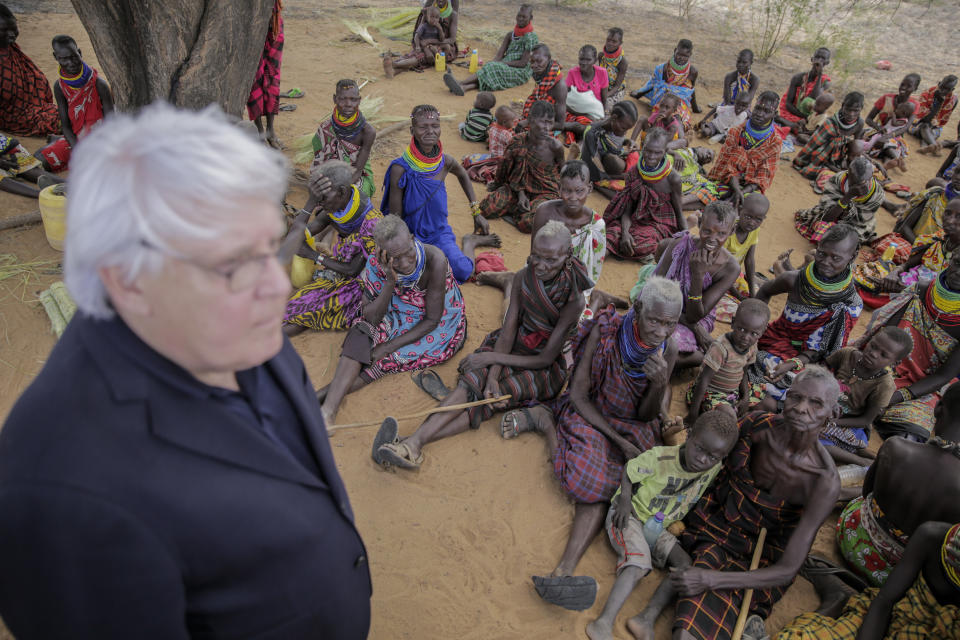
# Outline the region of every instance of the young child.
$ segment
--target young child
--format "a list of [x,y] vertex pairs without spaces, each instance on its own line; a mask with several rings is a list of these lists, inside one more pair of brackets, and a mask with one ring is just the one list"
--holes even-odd
[[633,102],[623,100],[612,108],[609,116],[593,124],[586,130],[580,150],[580,159],[585,162],[589,170],[591,181],[595,183],[602,180],[622,180],[627,166],[626,155],[628,155],[624,147],[624,136],[638,121],[638,112]]
[[749,115],[752,94],[745,91],[738,94],[732,105],[721,104],[712,108],[698,124],[699,134],[703,137],[708,137],[712,143],[722,143],[729,129],[745,122]]
[[[623,467],[621,487],[614,496],[606,520],[605,528],[611,543],[618,555],[616,580],[600,616],[587,625],[586,632],[589,638],[611,638],[616,616],[639,581],[651,571],[651,567],[684,569],[691,565],[691,560],[678,544],[675,536],[665,529],[673,523],[681,520],[696,503],[720,470],[723,458],[731,451],[740,434],[734,414],[723,411],[710,411],[700,416],[693,426],[686,442],[678,446],[656,446],[632,459]],[[662,512],[664,529],[652,544],[644,535],[644,523]]]
[[623,53],[623,30],[617,26],[609,29],[597,63],[606,70],[609,83],[606,101],[604,107],[608,114],[613,106],[622,100],[626,93],[625,80],[628,67],[628,62]]
[[501,157],[509,143],[515,135],[515,128],[519,120],[518,115],[508,106],[504,105],[497,108],[495,115],[496,121],[488,128],[488,148],[492,157]]
[[384,72],[387,78],[393,78],[396,72],[406,70],[416,69],[433,65],[437,53],[441,52],[445,54],[448,64],[456,57],[456,51],[452,45],[444,42],[445,36],[439,10],[434,4],[423,10],[424,19],[414,34],[412,51],[407,54],[395,57],[389,54],[385,55],[382,61]]
[[[27,197],[38,198],[41,190],[50,184],[65,182],[62,179],[44,171],[40,160],[29,153],[16,138],[8,137],[0,132],[0,190]],[[16,180],[16,177],[38,185],[36,186]]]
[[485,142],[488,137],[488,131],[494,120],[494,115],[490,112],[497,102],[493,92],[482,91],[477,94],[473,107],[468,113],[464,122],[459,124],[459,131],[462,138],[472,142]]
[[707,350],[697,379],[691,388],[688,397],[690,407],[687,423],[695,422],[703,410],[726,409],[732,415],[746,413],[749,396],[749,383],[745,369],[757,359],[757,342],[766,329],[770,318],[770,310],[767,304],[755,298],[748,298],[740,303],[732,322],[731,331],[714,341]]
[[766,196],[755,190],[744,197],[734,232],[727,239],[724,246],[737,260],[741,266],[741,273],[730,292],[734,296],[740,300],[755,296],[757,288],[755,273],[755,259],[756,247],[759,241],[758,229],[764,221],[769,210],[770,204]]
[[800,122],[797,130],[795,136],[800,143],[805,144],[809,139],[813,132],[829,117],[826,112],[834,104],[834,98],[832,94],[828,93],[823,93],[815,99],[808,97],[801,101],[799,108],[806,115],[806,119]]
[[634,142],[640,134],[641,142],[645,140],[647,132],[654,128],[661,128],[667,131],[667,150],[685,147],[687,146],[684,129],[679,112],[681,101],[676,95],[668,93],[660,101],[649,118],[640,120],[634,129],[631,138]]
[[831,422],[821,433],[821,442],[835,461],[839,464],[852,464],[868,466],[874,461],[862,454],[869,441],[869,427],[876,418],[887,406],[896,388],[891,368],[913,351],[913,343],[909,334],[901,328],[888,326],[882,329],[863,346],[840,348],[825,359],[825,364],[834,374],[841,386],[840,407],[842,416]]
[[902,137],[912,122],[916,104],[907,100],[896,107],[893,118],[888,119],[885,125],[865,142],[864,149],[866,153],[883,161],[885,169],[899,168],[902,172],[906,172],[905,158],[908,153],[907,145]]

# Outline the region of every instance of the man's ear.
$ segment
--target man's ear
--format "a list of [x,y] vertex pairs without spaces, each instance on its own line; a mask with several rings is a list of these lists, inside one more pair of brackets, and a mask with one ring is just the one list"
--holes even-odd
[[121,267],[117,266],[106,266],[98,268],[98,274],[107,292],[113,307],[118,310],[129,314],[146,316],[150,314],[152,310],[149,302],[140,287],[139,278],[129,280]]

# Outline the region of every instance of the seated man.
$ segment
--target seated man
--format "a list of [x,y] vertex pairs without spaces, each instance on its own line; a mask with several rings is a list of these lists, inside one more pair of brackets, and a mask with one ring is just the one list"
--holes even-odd
[[493,182],[487,186],[488,194],[479,204],[478,216],[485,218],[509,218],[521,232],[529,233],[532,228],[532,219],[540,204],[559,197],[559,168],[563,161],[563,146],[549,134],[554,124],[553,117],[554,106],[548,102],[538,100],[530,110],[528,120],[529,130],[519,134],[510,141],[500,162]]
[[810,612],[800,615],[776,636],[777,640],[841,640],[853,638],[897,640],[909,638],[934,638],[946,640],[960,640],[960,524],[952,524],[956,519],[940,522],[932,517],[919,527],[906,548],[903,559],[884,586],[877,590],[873,589],[851,597],[839,618]]
[[[924,443],[912,442],[904,438],[890,438],[883,443],[864,481],[862,495],[845,506],[837,523],[836,534],[840,552],[850,567],[871,586],[880,587],[886,582],[892,570],[902,559],[906,543],[923,522],[930,519],[960,522],[960,502],[949,497],[960,493],[960,387],[955,384],[948,388],[935,410],[936,422],[930,440]],[[832,599],[828,593],[820,593],[824,601]]]
[[542,227],[533,239],[531,253],[526,266],[515,274],[510,303],[502,327],[489,334],[479,348],[460,362],[458,386],[442,401],[440,407],[507,395],[511,397],[494,405],[484,405],[465,410],[433,414],[410,436],[399,440],[395,420],[388,417],[374,441],[373,458],[378,464],[409,469],[418,468],[423,460],[423,447],[430,442],[477,428],[497,410],[521,406],[533,401],[548,401],[559,393],[567,379],[567,360],[563,351],[584,307],[583,291],[593,287],[582,264],[572,257],[570,233],[562,223],[553,220]]
[[99,77],[98,72],[85,63],[74,39],[66,35],[57,35],[52,40],[53,54],[59,65],[59,77],[53,89],[64,136],[38,151],[37,155],[46,170],[58,172],[68,169],[71,152],[79,140],[89,134],[90,130],[113,111],[113,98],[106,81]]
[[896,326],[909,332],[915,346],[910,355],[894,368],[897,389],[892,398],[890,404],[874,423],[881,437],[903,436],[925,442],[934,426],[934,409],[940,397],[940,390],[960,374],[960,306],[957,302],[960,297],[960,251],[953,250],[945,267],[932,281],[922,281],[912,285],[874,313],[863,339],[869,339],[885,326]]
[[[435,246],[444,253],[458,282],[464,282],[473,274],[475,249],[479,246],[500,246],[500,238],[495,234],[489,234],[489,224],[478,212],[478,205],[469,176],[460,164],[452,157],[444,154],[440,140],[441,127],[437,108],[431,105],[419,105],[413,109],[411,116],[412,139],[402,156],[391,161],[384,181],[381,211],[386,215],[392,213],[400,216],[418,241]],[[474,233],[463,236],[461,251],[448,221],[448,205],[444,180],[448,172],[452,172],[457,178],[470,203],[474,219]]]
[[659,128],[650,130],[635,170],[628,171],[625,188],[614,196],[604,212],[604,217],[607,227],[607,241],[608,251],[622,258],[650,262],[659,242],[677,231],[687,229],[682,212],[681,179],[677,172],[673,171],[673,158],[666,153],[667,132]]
[[[354,183],[367,197],[373,197],[375,188],[369,156],[376,138],[376,132],[372,125],[367,123],[359,107],[361,99],[357,83],[351,79],[343,79],[337,82],[333,99],[335,107],[332,114],[320,124],[312,140],[314,156],[312,167],[314,167],[331,160],[345,161],[353,167]],[[310,211],[315,203],[309,200],[304,208]]]
[[808,116],[801,109],[801,103],[808,98],[815,100],[823,93],[829,90],[831,79],[824,71],[830,62],[831,56],[830,50],[824,46],[816,50],[811,59],[811,71],[798,73],[792,76],[788,89],[783,95],[779,102],[779,108],[776,119],[778,124],[788,127],[795,134],[800,132]]
[[864,306],[853,283],[851,267],[857,256],[859,245],[856,230],[840,222],[827,232],[817,247],[814,260],[799,270],[788,270],[762,285],[757,293],[757,298],[767,303],[775,295],[787,293],[783,314],[768,327],[758,344],[761,353],[749,372],[755,399],[766,394],[769,398],[767,408],[772,410],[783,399],[795,371],[802,371],[807,364],[817,362],[845,345]]
[[361,312],[346,336],[332,382],[317,393],[327,424],[333,424],[342,400],[346,395],[387,374],[427,368],[447,361],[462,348],[466,335],[466,319],[461,291],[442,252],[436,247],[422,243],[412,235],[399,217],[390,215],[380,221],[374,231],[378,253],[369,257],[362,277],[363,293]]
[[780,137],[775,133],[773,121],[778,98],[777,94],[771,91],[764,91],[758,96],[752,112],[746,123],[730,128],[716,162],[708,177],[717,184],[721,191],[721,196],[731,198],[735,207],[739,209],[746,194],[758,190],[763,194],[773,181],[782,144]]
[[563,489],[576,503],[570,537],[560,562],[550,576],[533,578],[538,592],[547,601],[569,608],[585,609],[592,605],[596,595],[596,580],[572,575],[589,544],[602,527],[610,500],[619,486],[624,464],[642,452],[662,443],[660,415],[668,410],[671,395],[669,381],[677,353],[671,336],[681,312],[682,298],[678,285],[664,278],[652,277],[631,310],[624,316],[618,316],[610,305],[593,319],[582,323],[573,344],[575,367],[567,392],[550,405],[511,412],[516,433],[535,431],[546,436],[555,472]]
[[651,107],[656,107],[666,93],[673,93],[681,99],[680,118],[685,129],[690,129],[691,111],[698,114],[702,111],[696,101],[695,86],[698,75],[698,71],[691,63],[693,44],[690,40],[680,39],[677,44],[670,60],[656,66],[651,77],[642,88],[631,93],[631,97],[638,100],[642,97],[647,97]]
[[[312,167],[310,179],[310,201],[317,202],[321,210],[307,228],[311,238],[321,234],[332,226],[335,238],[329,250],[320,253],[309,246],[299,226],[295,225],[290,233],[298,234],[299,255],[310,259],[316,266],[312,280],[293,294],[288,302],[284,319],[284,331],[289,337],[306,329],[321,330],[347,330],[361,313],[362,283],[360,276],[366,266],[368,258],[376,252],[373,231],[383,216],[373,206],[372,202],[353,182],[355,171],[349,164],[334,159]],[[296,220],[304,222],[311,216],[312,208],[299,211]]]
[[728,202],[713,202],[704,209],[698,228],[698,237],[685,230],[663,241],[657,249],[658,263],[653,273],[678,282],[684,295],[683,313],[673,336],[678,350],[678,368],[698,366],[713,339],[710,334],[714,328],[717,304],[727,291],[735,282],[740,273],[739,264],[725,248],[725,242],[732,233],[736,222],[736,212]]
[[[840,484],[835,465],[818,441],[819,431],[833,415],[841,389],[830,373],[821,367],[812,366],[796,377],[782,415],[753,412],[740,421],[740,437],[711,487],[685,519],[686,528],[678,540],[692,558],[692,567],[672,573],[661,585],[643,612],[629,622],[637,638],[653,638],[653,622],[675,593],[681,595],[677,603],[673,638],[677,640],[730,638],[746,591],[753,588],[745,637],[764,638],[763,622],[800,570],[822,523],[829,515],[839,495]],[[748,571],[761,529],[767,530],[759,569]]]
[[563,80],[562,67],[558,61],[552,58],[549,47],[545,44],[541,43],[534,48],[531,57],[531,66],[535,87],[525,101],[522,110],[522,118],[521,125],[526,125],[534,104],[539,101],[544,101],[550,103],[554,106],[554,124],[550,131],[563,131],[567,117],[566,102],[568,90]]
[[2,69],[0,76],[0,131],[11,134],[29,136],[42,136],[61,132],[61,126],[58,112],[48,80],[32,60],[26,56],[15,42],[19,32],[16,19],[12,13],[4,4],[0,4],[0,58]]
[[922,93],[919,99],[919,106],[914,114],[915,118],[914,123],[909,127],[909,132],[925,143],[917,151],[921,153],[932,153],[938,156],[942,145],[938,140],[943,127],[948,121],[958,102],[958,98],[954,93],[958,79],[956,75],[947,75],[937,85],[928,89]]
[[457,81],[449,69],[444,75],[443,79],[449,90],[456,95],[464,95],[465,90],[500,91],[525,84],[531,78],[531,52],[539,43],[532,22],[532,7],[528,4],[521,4],[518,10],[514,28],[506,33],[493,59],[486,62],[472,75],[461,83]]

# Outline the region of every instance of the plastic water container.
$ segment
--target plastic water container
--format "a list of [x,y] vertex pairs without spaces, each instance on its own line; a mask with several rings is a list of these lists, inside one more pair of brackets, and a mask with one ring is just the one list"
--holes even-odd
[[[299,289],[308,284],[313,280],[314,273],[317,268],[316,263],[312,260],[296,255],[291,260],[290,275],[291,284],[295,289]],[[305,229],[305,239],[310,248],[316,250],[314,239],[307,229]]]
[[477,49],[473,49],[470,56],[469,65],[469,73],[473,74],[476,73],[479,65],[479,58]]
[[653,548],[659,536],[663,532],[664,526],[664,520],[665,516],[663,512],[656,512],[658,513],[651,517],[643,524],[643,534],[651,549]]
[[39,195],[39,205],[46,238],[51,247],[58,251],[63,251],[66,228],[66,197],[53,191],[61,192],[64,186],[55,184],[44,188]]
[[446,68],[446,62],[445,53],[441,52],[437,52],[435,58],[435,70],[438,72],[445,72]]

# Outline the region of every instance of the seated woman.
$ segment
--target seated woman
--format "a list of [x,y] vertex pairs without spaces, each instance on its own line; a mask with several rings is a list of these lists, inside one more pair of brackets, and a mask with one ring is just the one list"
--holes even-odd
[[478,70],[476,74],[472,75],[462,82],[458,82],[449,69],[443,78],[449,90],[456,95],[463,95],[465,90],[494,91],[504,90],[524,84],[530,79],[532,72],[530,65],[531,53],[539,41],[532,24],[533,11],[530,5],[522,4],[519,8],[514,29],[505,35],[493,59],[484,63]]
[[[333,100],[335,107],[332,114],[320,124],[312,140],[312,146],[314,153],[313,168],[330,160],[340,160],[353,166],[353,183],[368,197],[373,197],[375,190],[372,167],[368,159],[376,138],[376,131],[365,119],[359,108],[361,99],[357,83],[350,79],[343,79],[337,82]],[[305,209],[311,212],[317,203],[308,199]]]
[[958,98],[954,93],[959,79],[954,75],[947,75],[937,85],[928,89],[922,93],[919,99],[919,106],[916,111],[914,124],[909,129],[910,133],[922,141],[925,145],[918,149],[918,153],[931,153],[938,156],[942,146],[938,139],[942,131],[942,127],[948,122],[958,102]]
[[787,293],[783,314],[770,324],[758,343],[760,350],[757,361],[748,371],[753,389],[753,402],[766,396],[770,398],[766,406],[771,409],[783,399],[793,378],[791,372],[803,370],[808,363],[815,363],[846,345],[852,330],[863,309],[863,304],[854,286],[851,268],[859,251],[859,240],[856,231],[846,223],[838,223],[825,233],[814,254],[814,259],[801,269],[784,271],[760,287],[756,297],[767,303],[775,295]]
[[935,234],[943,229],[943,216],[947,203],[960,195],[960,171],[954,173],[945,186],[934,185],[914,195],[909,201],[894,227],[894,231],[899,234],[908,242],[912,243],[920,236]]
[[551,221],[542,227],[534,238],[527,266],[514,274],[511,299],[502,327],[489,334],[479,348],[460,362],[458,386],[439,405],[446,406],[509,395],[503,402],[431,415],[412,435],[400,440],[397,435],[396,421],[388,418],[375,438],[372,456],[378,464],[409,469],[419,468],[423,460],[423,447],[430,442],[477,428],[497,410],[521,406],[530,402],[550,400],[560,392],[567,378],[567,362],[563,351],[584,307],[583,291],[593,286],[582,263],[572,257],[570,231],[559,221]]
[[[397,71],[420,69],[432,66],[437,55],[442,53],[445,57],[448,64],[456,58],[457,52],[455,37],[456,20],[454,16],[453,25],[454,33],[450,33],[449,20],[445,26],[441,19],[441,11],[435,6],[429,6],[424,8],[415,28],[411,44],[412,48],[410,53],[395,57],[389,54],[385,55],[382,60],[383,69],[387,78],[393,78]],[[452,6],[448,4],[447,8],[451,14],[455,15]]]
[[604,107],[608,114],[613,106],[622,101],[626,93],[625,80],[628,67],[628,62],[623,53],[623,30],[618,27],[612,27],[608,32],[599,60],[599,65],[605,69],[608,75],[609,85]]
[[593,538],[601,530],[610,500],[619,486],[624,464],[638,454],[662,443],[660,414],[666,414],[671,399],[670,376],[678,354],[671,335],[681,314],[682,294],[677,284],[664,278],[652,277],[631,310],[624,316],[617,315],[612,305],[603,310],[593,319],[581,323],[572,344],[575,366],[567,392],[552,403],[512,412],[504,417],[504,422],[513,425],[512,433],[505,428],[505,436],[534,431],[546,437],[555,472],[565,493],[575,501],[574,520],[562,558],[550,576],[535,576],[533,580],[541,597],[553,602],[582,600],[589,607],[596,593],[596,584],[592,578],[574,577],[573,572]]
[[795,213],[795,226],[800,235],[814,243],[818,243],[827,231],[838,222],[846,223],[856,229],[861,244],[867,244],[876,239],[876,212],[883,205],[885,197],[883,188],[874,176],[874,166],[868,158],[861,156],[852,161],[848,170],[837,173],[826,181],[819,203],[813,208],[800,210]]
[[656,127],[649,133],[635,169],[628,172],[625,188],[614,196],[603,214],[607,227],[607,241],[608,251],[623,258],[647,262],[651,261],[659,242],[677,231],[687,229],[682,213],[682,188],[680,176],[673,169],[673,159],[666,153],[667,141],[667,131]]
[[903,77],[896,93],[885,93],[875,103],[865,119],[865,124],[880,132],[889,120],[895,117],[896,108],[902,104],[909,102],[913,104],[915,111],[919,106],[918,100],[911,96],[917,89],[921,80],[920,74],[910,73]]
[[[335,232],[335,239],[328,255],[324,255],[310,248],[304,238],[299,238],[302,245],[298,255],[314,260],[317,266],[312,282],[296,291],[288,302],[284,320],[284,331],[288,336],[297,334],[308,328],[315,330],[347,330],[360,313],[362,286],[359,277],[365,266],[368,258],[376,252],[373,231],[382,216],[367,196],[352,183],[354,169],[344,162],[332,160],[316,166],[311,171],[310,185],[311,199],[319,204],[321,210],[308,227],[309,236],[318,236],[331,225]],[[297,215],[298,219],[308,219],[311,211],[304,209]]]
[[885,326],[896,326],[907,331],[915,344],[911,354],[897,365],[894,371],[897,389],[892,398],[890,404],[875,422],[879,434],[885,438],[896,435],[901,435],[924,441],[929,437],[934,423],[934,408],[939,400],[941,388],[960,374],[960,350],[956,349],[960,335],[960,251],[950,255],[947,265],[933,281],[924,281],[911,286],[874,313],[863,340],[869,340]]
[[654,274],[678,282],[683,293],[685,303],[679,323],[674,333],[674,340],[678,350],[678,367],[699,366],[707,348],[714,339],[709,335],[713,329],[717,304],[739,275],[740,269],[736,260],[723,246],[733,231],[737,215],[731,204],[724,202],[714,202],[704,208],[698,230],[699,238],[685,230],[662,242],[657,250],[658,262]]
[[858,92],[850,92],[844,97],[840,110],[821,124],[793,160],[793,167],[807,178],[815,179],[821,169],[825,168],[837,171],[846,151],[848,142],[862,137],[864,122],[860,115],[864,104],[864,95]]
[[387,374],[427,368],[447,361],[462,348],[466,335],[466,319],[461,292],[442,250],[421,242],[412,236],[403,220],[392,214],[379,221],[374,231],[377,253],[369,256],[361,281],[363,292],[360,314],[346,336],[332,382],[317,393],[327,425],[333,424],[342,401],[346,395]]
[[930,521],[921,525],[911,537],[899,562],[881,589],[871,588],[848,599],[839,618],[810,612],[801,614],[777,634],[777,640],[831,640],[860,639],[897,640],[909,638],[958,638],[960,626],[960,524]]
[[830,62],[831,54],[829,49],[822,47],[815,51],[811,59],[811,68],[809,72],[795,74],[791,79],[789,87],[780,99],[779,108],[776,119],[778,124],[788,128],[795,133],[799,132],[807,117],[800,108],[801,102],[809,97],[815,100],[824,92],[829,90],[831,78],[823,72]]
[[609,198],[613,196],[615,191],[622,191],[624,184],[625,172],[635,164],[638,156],[634,155],[631,162],[629,156],[632,152],[627,151],[625,147],[625,134],[636,124],[638,117],[636,106],[631,101],[622,101],[613,106],[608,117],[596,122],[586,129],[580,149],[580,158],[589,169],[590,179],[602,194]]
[[932,281],[947,265],[949,258],[960,245],[960,198],[954,198],[947,206],[943,214],[943,228],[936,233],[916,237],[906,262],[891,269],[884,277],[880,278],[875,264],[861,264],[854,268],[854,276],[861,296],[870,308],[879,308],[890,302],[891,297],[908,287],[921,281]]
[[19,34],[17,22],[13,14],[4,4],[0,4],[0,57],[3,61],[3,72],[0,76],[0,94],[4,97],[0,102],[0,131],[10,134],[29,136],[40,136],[59,133],[61,129],[59,114],[48,80],[37,66],[20,48],[15,42]]
[[596,48],[591,45],[585,45],[579,50],[578,61],[578,66],[568,70],[565,78],[565,82],[568,92],[566,105],[568,111],[574,115],[586,116],[593,121],[601,120],[604,116],[604,106],[606,102],[609,83],[607,72],[603,67],[597,65],[597,55]]
[[680,39],[677,44],[670,60],[656,66],[652,75],[645,85],[640,89],[631,93],[632,98],[639,100],[643,96],[647,97],[652,108],[656,107],[660,101],[668,92],[677,95],[681,100],[679,113],[684,129],[690,129],[691,111],[698,114],[702,111],[696,101],[695,86],[698,75],[698,71],[691,63],[693,44],[689,39]]

